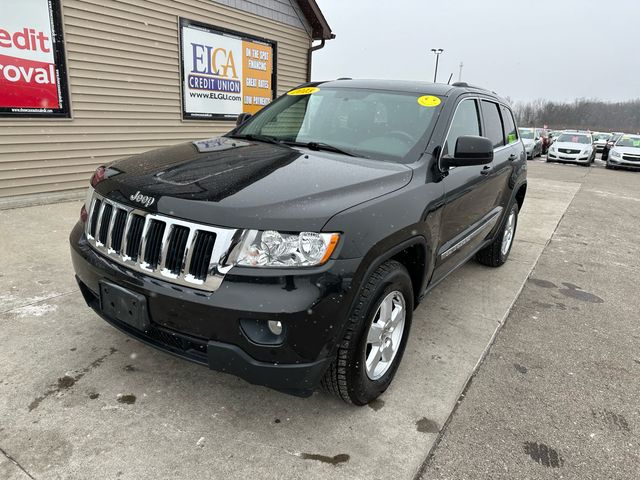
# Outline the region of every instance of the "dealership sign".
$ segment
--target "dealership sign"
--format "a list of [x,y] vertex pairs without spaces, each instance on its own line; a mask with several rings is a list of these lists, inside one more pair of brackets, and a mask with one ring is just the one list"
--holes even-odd
[[275,89],[275,62],[276,46],[274,42],[187,20],[181,18],[181,62],[183,119],[234,119],[241,113],[255,113],[273,100]]
[[66,74],[64,62],[63,41],[58,0],[22,0],[18,2],[11,0],[0,0],[0,84],[0,115],[5,116],[39,117],[56,116],[68,117],[70,112],[66,84]]

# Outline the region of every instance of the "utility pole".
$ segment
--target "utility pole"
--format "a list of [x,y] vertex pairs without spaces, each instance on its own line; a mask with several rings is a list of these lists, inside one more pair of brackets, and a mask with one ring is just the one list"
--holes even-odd
[[434,48],[430,51],[436,55],[435,69],[434,74],[434,83],[436,83],[437,79],[437,73],[438,69],[439,57],[444,51],[444,50],[440,48],[436,49]]
[[463,79],[462,78],[463,62],[460,62],[459,69],[459,75],[458,80],[459,82]]

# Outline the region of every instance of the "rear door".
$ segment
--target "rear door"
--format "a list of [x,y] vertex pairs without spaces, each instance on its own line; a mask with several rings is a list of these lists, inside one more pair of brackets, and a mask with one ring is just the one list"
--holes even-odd
[[[445,195],[445,204],[443,210],[440,231],[440,239],[433,281],[437,281],[458,265],[467,259],[484,239],[489,228],[492,224],[491,212],[495,202],[495,196],[490,181],[491,164],[482,166],[464,166],[452,168],[444,179]],[[455,109],[441,155],[455,152],[456,139],[466,135],[485,136],[482,126],[479,98],[467,98],[461,100]]]
[[521,150],[519,146],[517,130],[510,110],[506,107],[493,101],[484,99],[480,102],[485,129],[485,135],[494,143],[494,159],[491,165],[491,170],[487,175],[489,184],[492,194],[492,211],[500,213],[509,200],[511,191],[509,184],[509,180],[513,172],[515,161],[520,158]]

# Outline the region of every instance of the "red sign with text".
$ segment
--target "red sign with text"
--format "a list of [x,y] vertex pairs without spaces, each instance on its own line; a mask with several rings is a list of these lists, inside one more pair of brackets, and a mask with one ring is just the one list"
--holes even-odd
[[22,0],[18,3],[10,0],[0,0],[0,10],[4,11],[0,19],[0,109],[3,113],[24,114],[22,115],[49,113],[54,114],[66,109],[64,91],[60,84],[60,47],[54,43],[55,36],[52,3],[47,0]]

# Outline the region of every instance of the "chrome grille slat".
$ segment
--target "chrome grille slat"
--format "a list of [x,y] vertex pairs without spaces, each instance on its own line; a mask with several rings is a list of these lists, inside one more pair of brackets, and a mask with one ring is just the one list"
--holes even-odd
[[129,259],[126,254],[127,250],[127,239],[133,217],[131,211],[128,211],[124,229],[123,234],[122,243],[120,251],[122,256],[123,261],[125,262]]
[[152,271],[148,266],[148,264],[145,260],[146,249],[147,245],[148,235],[151,224],[151,215],[147,215],[145,218],[145,222],[142,231],[142,240],[140,250],[138,256],[139,259],[141,259],[140,266],[143,270]]
[[[211,292],[217,290],[231,266],[222,264],[235,244],[240,240],[240,230],[216,227],[178,219],[160,214],[150,213],[106,198],[95,192],[91,202],[90,214],[85,229],[87,239],[92,248],[114,261],[128,268],[165,281],[179,285]],[[112,207],[105,244],[99,241],[99,233],[102,226],[105,205]],[[194,252],[199,232],[209,239],[199,248],[200,252]],[[156,237],[150,246],[148,235],[153,224]],[[189,273],[193,261],[196,265],[199,278]],[[114,235],[121,236],[119,250],[114,247]],[[137,235],[136,222],[143,222],[142,234]],[[174,232],[179,232],[180,236],[173,242]],[[167,256],[171,257],[171,265],[167,269]],[[126,218],[123,225],[121,212],[125,212]],[[92,223],[95,217],[95,228],[92,235]],[[159,255],[156,265],[155,252]],[[160,240],[157,238],[164,227]],[[154,258],[147,258],[151,254]]]
[[110,218],[109,225],[107,231],[105,246],[107,249],[107,251],[113,250],[111,249],[112,241],[112,235],[116,217],[117,217],[118,208],[112,206],[112,210]]
[[[105,206],[106,205],[104,201],[103,200],[100,204],[99,209],[96,226],[94,232],[95,238],[98,239],[99,238],[99,234],[101,230],[102,226],[103,215]],[[100,247],[104,245],[98,240],[97,240],[96,245]]]

